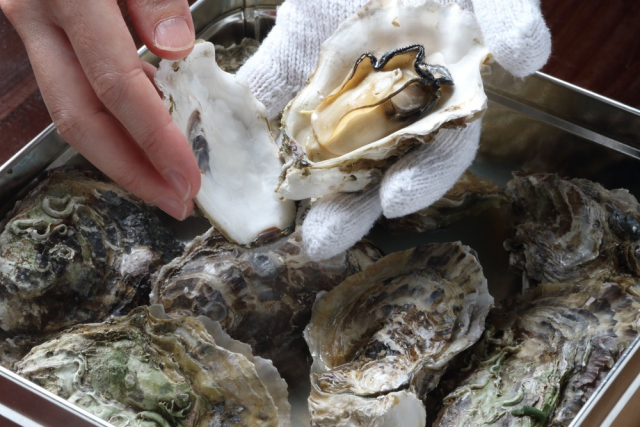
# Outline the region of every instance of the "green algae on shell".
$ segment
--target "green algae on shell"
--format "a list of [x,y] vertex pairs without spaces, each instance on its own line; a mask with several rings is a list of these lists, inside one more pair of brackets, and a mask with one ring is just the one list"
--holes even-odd
[[463,379],[457,388],[444,399],[444,405],[433,427],[470,427],[480,425],[519,426],[568,426],[582,406],[592,394],[620,355],[622,350],[635,338],[640,318],[640,302],[637,279],[619,277],[609,282],[593,280],[572,284],[543,284],[531,290],[523,297],[490,315],[490,322],[497,325],[495,330],[488,331],[478,347],[479,352],[473,357],[480,362],[470,370],[462,369],[459,374]]
[[[288,408],[284,408],[280,420],[277,406],[253,363],[244,355],[219,346],[201,321],[192,317],[170,318],[156,308],[138,307],[127,316],[103,323],[76,326],[50,341],[34,348],[16,367],[19,374],[118,427],[137,425],[142,419],[149,426],[206,426],[215,425],[290,426]],[[278,388],[287,387],[280,378]]]

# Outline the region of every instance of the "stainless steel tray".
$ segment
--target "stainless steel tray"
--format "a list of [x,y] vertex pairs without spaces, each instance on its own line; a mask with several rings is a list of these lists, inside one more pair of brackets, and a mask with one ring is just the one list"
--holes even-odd
[[[626,188],[640,197],[640,111],[631,108],[541,73],[537,73],[525,79],[515,79],[494,63],[492,75],[484,79],[490,105],[484,119],[479,154],[472,168],[476,174],[503,186],[511,177],[511,172],[521,169],[531,172],[555,172],[565,176],[586,178],[599,182],[608,188]],[[392,236],[376,229],[368,236],[386,253],[429,242],[460,240],[477,251],[489,283],[490,291],[497,301],[520,290],[520,278],[508,270],[508,255],[502,246],[507,230],[497,210],[488,212],[455,225],[445,231],[407,236]],[[47,426],[105,426],[110,425],[0,367],[0,425]],[[199,0],[192,7],[197,37],[228,45],[239,42],[243,37],[263,38],[273,25],[278,0]],[[25,190],[36,176],[48,168],[77,161],[79,156],[59,136],[51,125],[0,168],[0,218],[11,208],[17,195]],[[625,409],[615,405],[640,372],[640,337],[631,345],[575,419],[572,426],[590,426],[609,425],[616,417],[610,412]],[[292,390],[292,401],[294,408],[294,426],[305,426],[306,389]],[[139,53],[143,59],[155,63],[157,59],[143,47]]]

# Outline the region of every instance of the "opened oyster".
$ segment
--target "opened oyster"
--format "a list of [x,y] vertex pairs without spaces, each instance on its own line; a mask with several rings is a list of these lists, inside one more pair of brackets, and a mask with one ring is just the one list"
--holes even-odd
[[354,16],[341,24],[333,36],[323,43],[317,67],[306,86],[286,108],[283,115],[283,142],[281,152],[287,161],[277,191],[288,199],[299,200],[341,191],[358,191],[378,182],[384,169],[417,144],[430,142],[440,127],[460,126],[479,117],[487,106],[480,71],[490,54],[482,42],[482,35],[473,15],[452,4],[443,7],[433,2],[415,6],[399,4],[398,0],[375,0],[369,3]]
[[147,300],[150,287],[150,274],[181,252],[182,247],[161,223],[153,208],[114,184],[100,181],[88,174],[71,170],[55,170],[14,208],[0,237],[0,329],[9,332],[39,333],[57,331],[74,324],[104,320],[109,314],[122,313]]
[[416,233],[430,231],[446,227],[462,219],[479,214],[488,209],[501,207],[509,202],[506,192],[489,181],[480,179],[467,169],[451,189],[440,199],[427,208],[410,215],[398,218],[391,218],[381,217],[379,223],[385,228],[393,232],[411,232]]
[[303,248],[299,231],[273,244],[252,249],[247,249],[228,242],[214,228],[204,235],[197,238],[188,246],[183,255],[161,269],[153,285],[151,301],[164,306],[168,313],[183,312],[206,316],[221,323],[222,327],[234,338],[251,345],[257,355],[270,359],[289,382],[305,377],[308,372],[307,362],[308,352],[302,334],[311,314],[311,308],[318,292],[330,290],[346,278],[371,264],[380,257],[380,253],[367,242],[360,242],[346,252],[328,260],[316,263],[310,260]]
[[597,183],[580,179],[564,180],[553,174],[537,174],[528,176],[516,176],[508,185],[508,190],[513,200],[513,208],[516,219],[516,232],[513,238],[505,242],[505,248],[511,252],[510,264],[523,271],[523,277],[534,282],[572,282],[589,278],[605,280],[616,273],[640,273],[639,255],[640,225],[640,206],[634,196],[626,190],[607,190]]
[[[116,426],[211,426],[215,425],[290,426],[289,409],[286,399],[286,385],[269,362],[255,359],[255,364],[235,348],[229,349],[220,346],[226,339],[232,347],[243,346],[222,335],[214,339],[201,321],[191,317],[168,318],[162,310],[139,307],[127,316],[101,324],[77,326],[51,341],[36,347],[17,365],[17,373]],[[260,378],[259,371],[266,373],[269,378]],[[222,330],[212,332],[218,336]]]
[[487,283],[475,253],[469,248],[458,243],[422,245],[413,249],[388,255],[363,271],[350,277],[333,290],[321,297],[314,306],[311,320],[305,335],[314,359],[311,378],[312,388],[309,405],[313,426],[425,426],[426,414],[422,400],[437,384],[452,357],[471,346],[483,334],[485,318],[493,301],[487,290]]
[[157,86],[163,91],[165,102],[174,121],[184,134],[191,145],[202,174],[202,183],[196,201],[203,212],[220,231],[230,240],[247,245],[290,228],[295,218],[295,203],[281,200],[274,191],[282,164],[267,121],[265,108],[251,93],[247,83],[221,70],[216,63],[214,46],[210,43],[200,42],[195,45],[192,53],[183,60],[177,62],[162,60],[155,76]]
[[534,425],[568,426],[579,410],[595,390],[625,348],[636,337],[640,312],[640,301],[637,282],[628,278],[617,278],[613,281],[604,283],[596,280],[573,284],[546,284],[536,287],[514,305],[507,306],[501,313],[492,313],[490,322],[498,327],[486,335],[474,359],[479,361],[479,366],[465,374],[466,369],[460,370],[460,376],[466,377],[459,387],[444,400],[444,406],[434,427],[469,427],[481,425],[515,426]]

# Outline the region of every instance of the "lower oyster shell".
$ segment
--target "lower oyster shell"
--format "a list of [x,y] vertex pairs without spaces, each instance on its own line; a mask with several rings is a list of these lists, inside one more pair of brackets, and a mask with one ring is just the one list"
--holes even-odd
[[[116,426],[140,425],[146,423],[163,426],[178,425],[186,427],[210,425],[291,426],[286,408],[282,413],[285,418],[279,419],[278,410],[268,388],[259,376],[255,365],[242,354],[220,347],[200,321],[192,317],[168,318],[162,311],[154,313],[146,307],[139,307],[126,316],[106,323],[78,326],[68,331],[51,341],[35,347],[17,366],[17,373]],[[281,387],[286,387],[280,378]]]
[[[477,341],[484,330],[484,320],[493,302],[476,255],[471,249],[459,243],[425,245],[386,256],[361,272],[350,277],[316,302],[305,336],[314,359],[311,378],[312,388],[309,405],[313,426],[352,425],[379,425],[375,418],[381,417],[396,426],[424,425],[426,419],[425,410],[421,400],[436,385],[451,358]],[[402,417],[405,410],[412,414],[414,424]]]
[[486,336],[473,357],[479,360],[479,366],[468,373],[457,389],[444,399],[444,406],[434,427],[469,427],[481,425],[515,426],[528,425],[541,425],[568,426],[581,407],[595,390],[625,348],[637,336],[640,317],[639,284],[636,279],[617,278],[608,283],[595,280],[573,284],[543,284],[530,291],[520,301],[506,307],[499,313],[492,313],[490,323],[497,325],[497,330]]
[[288,382],[295,383],[308,374],[308,352],[302,334],[311,314],[311,308],[318,292],[330,290],[344,279],[371,264],[382,255],[367,242],[360,242],[346,252],[323,262],[311,262],[302,246],[300,230],[271,245],[249,249],[230,243],[214,228],[204,235],[196,238],[186,249],[183,255],[161,269],[154,283],[151,298],[153,303],[162,304],[168,313],[188,313],[205,316],[220,322],[225,331],[234,338],[251,345],[256,355],[272,360]]
[[160,266],[179,254],[182,247],[156,215],[155,209],[114,184],[102,181],[89,174],[73,170],[55,170],[14,209],[0,237],[0,329],[9,332],[37,333],[57,331],[74,324],[104,320],[109,314],[122,314],[137,305],[147,302],[151,274]]

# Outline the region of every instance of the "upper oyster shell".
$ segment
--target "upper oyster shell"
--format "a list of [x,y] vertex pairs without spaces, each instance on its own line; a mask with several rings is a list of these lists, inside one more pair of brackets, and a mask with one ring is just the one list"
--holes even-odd
[[192,317],[169,318],[161,311],[139,307],[126,316],[106,323],[78,326],[50,341],[34,348],[17,366],[17,373],[116,426],[147,425],[167,426],[172,425],[191,426],[240,424],[254,426],[290,426],[288,408],[278,409],[269,390],[274,390],[280,403],[288,404],[282,400],[282,393],[286,394],[286,386],[271,365],[270,380],[275,384],[265,385],[256,365],[237,349],[238,343],[228,342],[234,349],[226,349],[218,342],[230,339],[223,336],[213,337],[199,320]]
[[482,35],[473,15],[452,4],[443,7],[433,2],[416,5],[401,5],[398,0],[373,0],[350,19],[342,23],[334,34],[323,43],[317,67],[306,86],[285,109],[282,122],[284,140],[281,148],[286,164],[277,191],[286,198],[297,200],[315,197],[338,191],[358,191],[378,182],[382,171],[416,144],[430,142],[441,126],[460,126],[479,117],[487,106],[479,69],[490,55],[482,42]]
[[247,249],[228,242],[213,228],[204,235],[197,237],[186,249],[183,255],[161,269],[154,283],[151,298],[152,302],[163,305],[168,313],[185,312],[206,316],[221,323],[222,327],[234,338],[251,345],[257,355],[273,360],[274,364],[288,381],[298,381],[308,373],[307,361],[308,351],[302,337],[303,330],[309,320],[312,306],[318,292],[330,290],[347,277],[363,269],[382,255],[367,242],[360,242],[346,252],[321,262],[312,262],[302,247],[300,230],[273,244],[251,249]]
[[571,282],[590,278],[606,280],[611,275],[628,272],[640,274],[640,204],[626,189],[607,190],[597,183],[581,179],[564,180],[554,174],[535,174],[527,176],[516,176],[508,184],[508,191],[513,200],[513,209],[516,220],[516,235],[505,242],[505,248],[510,251],[510,264],[523,271],[524,276],[533,282]]
[[202,184],[196,200],[203,212],[226,237],[238,243],[247,245],[255,241],[261,234],[288,229],[295,219],[295,206],[293,202],[280,200],[274,191],[282,164],[266,118],[266,109],[252,94],[246,82],[235,76],[222,71],[215,62],[215,50],[212,43],[200,42],[195,45],[192,53],[183,60],[177,62],[162,60],[155,76],[156,83],[163,92],[166,105],[174,121],[188,139],[202,173]]
[[[451,358],[474,343],[483,334],[485,318],[493,301],[487,290],[487,283],[475,253],[469,248],[458,243],[445,243],[420,246],[407,251],[390,254],[361,272],[350,277],[316,302],[305,336],[314,360],[311,377],[312,391],[309,402],[313,426],[378,425],[423,426],[427,418],[421,399],[435,386]],[[387,424],[379,424],[379,417],[387,420]]]
[[543,284],[531,290],[521,299],[490,315],[490,323],[497,327],[480,342],[471,360],[479,360],[479,365],[474,370],[460,369],[458,374],[464,379],[456,390],[444,399],[444,406],[434,427],[469,427],[481,425],[517,426],[530,425],[568,426],[581,407],[596,389],[625,348],[637,335],[640,316],[640,302],[637,279],[622,278],[618,277],[610,282],[591,280],[577,283]]
[[102,182],[88,174],[72,170],[55,170],[14,209],[0,237],[0,329],[10,332],[36,333],[57,331],[74,324],[103,320],[112,313],[121,313],[147,300],[151,275],[157,267],[169,261],[181,251],[182,247],[173,237],[170,231],[162,225],[153,208],[112,183]]

